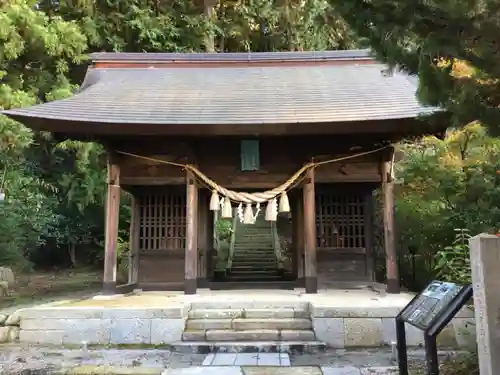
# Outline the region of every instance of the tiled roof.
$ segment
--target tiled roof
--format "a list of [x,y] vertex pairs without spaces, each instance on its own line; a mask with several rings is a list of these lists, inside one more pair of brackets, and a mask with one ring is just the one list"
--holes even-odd
[[106,123],[170,124],[267,124],[337,122],[414,118],[421,114],[428,113],[436,109],[422,107],[416,99],[416,81],[399,72],[389,75],[383,73],[385,66],[380,64],[352,64],[342,65],[321,65],[254,67],[208,67],[109,69],[90,69],[83,90],[69,99],[55,101],[23,109],[14,109],[3,113],[24,117]]

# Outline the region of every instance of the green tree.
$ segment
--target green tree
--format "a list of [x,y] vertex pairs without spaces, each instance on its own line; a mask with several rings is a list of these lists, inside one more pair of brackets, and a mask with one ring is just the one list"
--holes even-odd
[[[487,135],[486,129],[478,124],[472,124],[460,130],[451,131],[445,140],[440,140],[434,137],[427,137],[418,142],[409,142],[401,146],[402,160],[397,164],[396,173],[402,184],[398,187],[396,201],[397,229],[400,245],[403,250],[414,249],[417,254],[419,275],[423,284],[436,274],[434,269],[440,256],[454,262],[463,264],[463,241],[456,242],[457,229],[465,228],[472,234],[483,232],[495,233],[499,230],[500,214],[500,140]],[[464,280],[464,268],[457,268],[454,275],[448,274],[456,279]],[[410,265],[406,264],[403,268],[410,272]],[[449,250],[451,245],[453,251],[445,253],[442,251]],[[457,258],[451,259],[454,250]]]
[[476,1],[454,0],[433,0],[429,1],[415,0],[332,0],[330,1],[359,37],[365,38],[379,59],[393,66],[398,66],[412,74],[418,74],[420,79],[419,97],[424,103],[445,108],[453,114],[454,124],[459,125],[477,121],[489,126],[490,130],[498,130],[500,105],[500,68],[498,62],[500,54],[500,47],[497,36],[500,32],[500,2],[493,0]]

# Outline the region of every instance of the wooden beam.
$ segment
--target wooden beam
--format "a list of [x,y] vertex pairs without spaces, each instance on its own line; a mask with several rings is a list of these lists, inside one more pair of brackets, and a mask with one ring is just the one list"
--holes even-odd
[[307,173],[306,178],[307,183],[303,186],[304,216],[304,277],[306,293],[317,293],[318,288],[317,284],[316,257],[316,224],[315,201],[315,191],[314,168],[310,168]]
[[394,183],[391,173],[392,163],[389,161],[382,161],[381,167],[383,199],[383,212],[384,234],[384,240],[386,259],[387,292],[396,294],[400,292],[400,287],[399,274],[395,242],[394,213]]
[[116,290],[117,256],[119,219],[120,199],[120,169],[116,154],[109,152],[107,168],[108,170],[108,180],[105,228],[106,226],[105,237],[104,274],[103,277],[103,292],[106,294],[114,294]]
[[198,191],[195,177],[191,171],[187,170],[186,179],[187,189],[186,212],[186,237],[185,260],[185,275],[184,288],[185,294],[196,294],[197,290],[198,258]]

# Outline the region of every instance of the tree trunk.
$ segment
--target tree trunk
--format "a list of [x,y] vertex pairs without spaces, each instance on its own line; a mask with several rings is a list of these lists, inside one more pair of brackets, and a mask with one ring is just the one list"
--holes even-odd
[[70,243],[68,246],[68,251],[71,264],[71,267],[76,267],[77,265],[76,250],[76,246],[74,243]]

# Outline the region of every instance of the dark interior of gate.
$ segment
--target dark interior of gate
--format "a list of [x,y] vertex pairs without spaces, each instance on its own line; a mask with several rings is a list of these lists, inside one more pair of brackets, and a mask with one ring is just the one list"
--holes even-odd
[[[339,281],[372,281],[374,277],[373,235],[372,224],[374,209],[372,194],[381,182],[380,165],[385,156],[382,152],[366,156],[354,157],[343,162],[328,164],[317,168],[315,201],[317,262],[318,283],[320,287],[334,287]],[[133,222],[130,230],[135,231],[132,251],[138,254],[138,280],[140,287],[146,290],[183,289],[186,236],[186,202],[185,173],[182,168],[131,156],[121,156],[121,185],[135,196]],[[159,160],[186,161],[195,164],[209,177],[228,188],[249,191],[260,191],[274,187],[285,180],[309,160],[325,160],[340,155],[356,154],[348,149],[357,146],[335,136],[318,137],[262,137],[258,139],[258,165],[254,165],[252,170],[242,170],[242,144],[248,137],[209,138],[201,140],[195,138],[146,140],[130,142],[127,138],[115,143],[114,149],[137,155],[152,154],[151,149],[157,148],[154,153]],[[291,211],[286,214],[280,214],[276,223],[281,255],[285,259],[281,273],[258,279],[258,262],[253,269],[250,258],[245,265],[254,272],[246,278],[232,278],[232,270],[227,267],[230,237],[217,242],[217,230],[220,226],[209,208],[210,190],[201,186],[198,192],[198,287],[222,287],[233,288],[246,283],[260,287],[290,287],[303,285],[304,269],[303,210],[302,187],[300,182],[289,191]],[[238,222],[235,229],[237,236],[246,229]],[[255,238],[259,231],[251,229]],[[233,220],[229,219],[227,225],[231,226]],[[247,245],[246,252],[253,251]],[[143,142],[150,146],[142,148]]]

